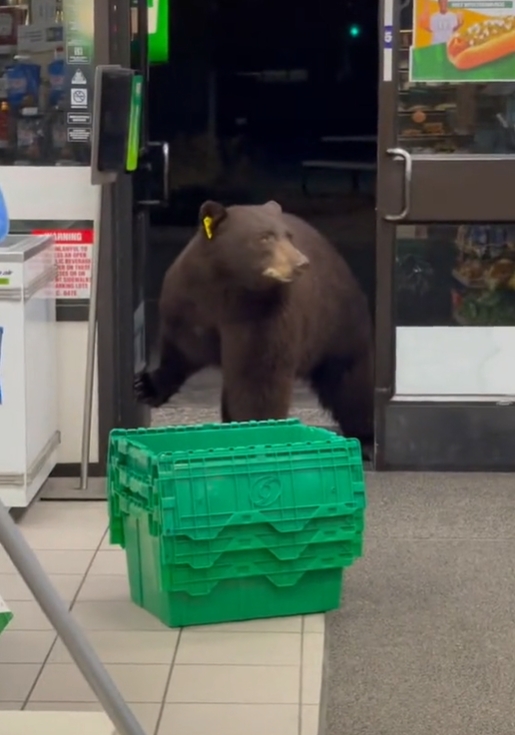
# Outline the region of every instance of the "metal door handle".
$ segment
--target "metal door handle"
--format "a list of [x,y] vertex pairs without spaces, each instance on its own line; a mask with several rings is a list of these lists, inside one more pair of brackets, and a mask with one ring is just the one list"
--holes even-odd
[[170,147],[168,142],[147,142],[147,148],[153,148],[160,147],[163,154],[163,194],[161,199],[149,200],[142,200],[137,202],[141,206],[157,206],[168,205],[170,192]]
[[410,210],[411,198],[412,163],[412,159],[409,153],[405,149],[399,148],[391,148],[386,150],[386,154],[390,156],[396,160],[400,159],[404,161],[404,176],[403,197],[402,210],[397,214],[389,215],[385,215],[384,219],[390,222],[399,222],[405,219],[408,215]]
[[164,171],[163,178],[164,176],[163,185],[163,200],[165,204],[168,204],[170,196],[170,147],[168,142],[163,142],[162,148],[163,154],[164,163],[163,170]]

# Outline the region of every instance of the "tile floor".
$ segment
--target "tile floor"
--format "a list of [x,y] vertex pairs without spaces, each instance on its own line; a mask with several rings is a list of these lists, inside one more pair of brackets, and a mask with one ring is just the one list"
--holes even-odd
[[[318,735],[319,712],[324,643],[324,616],[286,618],[176,630],[171,630],[130,602],[123,551],[110,547],[106,535],[107,519],[105,503],[36,502],[17,523],[61,595],[68,603],[148,735]],[[100,709],[100,705],[6,555],[0,547],[0,593],[14,612],[14,619],[0,638],[0,710],[60,710],[83,711]]]

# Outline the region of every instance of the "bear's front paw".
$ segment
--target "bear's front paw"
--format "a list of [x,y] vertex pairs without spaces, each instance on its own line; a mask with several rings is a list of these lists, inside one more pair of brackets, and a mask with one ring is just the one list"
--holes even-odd
[[137,401],[155,408],[159,407],[163,403],[151,374],[147,372],[142,372],[135,376],[134,383],[134,390]]

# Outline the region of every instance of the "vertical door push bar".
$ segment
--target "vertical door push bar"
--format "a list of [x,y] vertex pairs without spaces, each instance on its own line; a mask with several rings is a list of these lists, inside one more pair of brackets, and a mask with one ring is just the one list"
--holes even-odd
[[399,222],[405,219],[408,215],[410,210],[411,200],[412,161],[410,154],[405,149],[399,148],[390,148],[386,150],[386,154],[396,160],[402,160],[404,164],[403,191],[402,210],[397,214],[385,215],[384,220],[391,222]]

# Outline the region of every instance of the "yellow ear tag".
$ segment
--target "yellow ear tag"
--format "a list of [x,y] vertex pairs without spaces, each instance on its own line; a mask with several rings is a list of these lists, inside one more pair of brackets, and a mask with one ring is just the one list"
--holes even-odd
[[203,224],[205,233],[208,239],[212,239],[213,237],[213,233],[212,229],[213,219],[212,217],[207,216],[203,218]]

